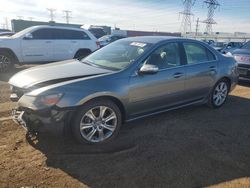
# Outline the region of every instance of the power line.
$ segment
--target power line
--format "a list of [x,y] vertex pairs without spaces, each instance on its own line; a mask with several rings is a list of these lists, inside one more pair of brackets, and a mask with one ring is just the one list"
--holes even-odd
[[63,10],[63,14],[64,12],[65,14],[64,18],[66,19],[66,23],[69,24],[69,19],[73,17],[70,16],[72,15],[72,11],[67,10]]
[[182,14],[183,16],[182,15],[181,29],[180,29],[183,34],[186,34],[187,32],[191,32],[191,16],[193,16],[192,12],[191,11],[191,10],[194,5],[196,0],[183,0],[184,8],[184,10],[178,14]]
[[50,21],[54,21],[54,16],[55,18],[54,13],[56,10],[57,9],[47,8],[48,12],[49,10],[50,17]]
[[217,0],[206,0],[203,2],[207,5],[208,11],[207,15],[207,19],[202,22],[205,23],[206,23],[206,27],[205,31],[206,33],[211,34],[212,32],[212,25],[217,23],[215,22],[214,18],[213,20],[215,8],[216,10],[220,5]]

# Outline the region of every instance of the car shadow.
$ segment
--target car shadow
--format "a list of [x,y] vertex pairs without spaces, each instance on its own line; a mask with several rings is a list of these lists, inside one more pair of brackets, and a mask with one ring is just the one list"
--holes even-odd
[[79,145],[74,140],[59,134],[42,134],[35,137],[27,136],[28,142],[35,148],[45,154],[47,158],[46,162],[47,166],[54,168],[59,168],[74,178],[91,187],[202,187],[216,184],[244,177],[250,177],[250,128],[249,124],[250,120],[249,112],[250,108],[250,99],[242,98],[231,95],[223,108],[213,110],[205,106],[196,106],[169,112],[128,123],[123,126],[116,140],[111,143],[96,146],[92,145]]

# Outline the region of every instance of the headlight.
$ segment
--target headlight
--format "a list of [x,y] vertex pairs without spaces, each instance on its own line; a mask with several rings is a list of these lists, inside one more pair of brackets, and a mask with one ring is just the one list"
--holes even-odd
[[53,94],[38,96],[38,98],[36,100],[36,105],[40,105],[47,106],[47,107],[55,105],[59,102],[63,95],[64,94],[60,93],[58,94]]
[[18,105],[22,107],[26,107],[35,110],[45,109],[47,108],[55,105],[59,102],[63,95],[62,93],[57,93],[59,94],[50,94],[46,95],[34,96],[27,94],[29,95],[23,95],[18,102]]

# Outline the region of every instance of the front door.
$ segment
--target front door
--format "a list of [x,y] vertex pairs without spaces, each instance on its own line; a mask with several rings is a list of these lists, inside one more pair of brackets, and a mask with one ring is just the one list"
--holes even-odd
[[136,73],[131,76],[129,84],[130,88],[129,95],[129,107],[130,117],[141,115],[152,112],[157,111],[164,108],[174,106],[181,103],[182,97],[182,93],[184,92],[185,70],[184,65],[183,67],[180,56],[179,43],[167,43],[156,50],[141,64],[151,64],[156,65],[159,69],[158,73],[152,74],[144,74]]
[[43,28],[45,29],[39,29],[31,33],[32,38],[26,38],[24,37],[21,42],[22,56],[24,62],[30,62],[28,63],[37,62],[48,62],[53,61],[53,41],[51,29],[47,29]]

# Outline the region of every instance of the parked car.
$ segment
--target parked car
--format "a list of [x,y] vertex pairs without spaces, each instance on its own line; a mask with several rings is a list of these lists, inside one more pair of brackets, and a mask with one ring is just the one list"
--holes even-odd
[[5,36],[3,37],[7,36],[11,36],[15,34],[14,32],[0,32],[0,37],[2,37]]
[[0,29],[0,32],[12,32],[8,29]]
[[31,68],[18,73],[9,80],[12,89],[11,100],[18,101],[17,107],[13,112],[14,120],[31,131],[38,124],[51,124],[51,129],[58,122],[63,122],[71,128],[76,139],[82,143],[102,143],[110,141],[116,137],[122,124],[137,119],[174,109],[196,104],[207,104],[213,108],[220,108],[225,102],[229,92],[235,88],[238,78],[236,62],[233,58],[224,56],[205,43],[190,39],[163,37],[134,37],[119,40],[96,51],[82,60],[70,60]]
[[0,38],[0,71],[3,72],[10,70],[15,63],[23,64],[26,63],[44,63],[63,60],[76,58],[83,57],[89,54],[99,48],[97,44],[97,40],[89,31],[82,29],[65,27],[49,26],[34,26],[17,33],[10,37],[6,38]]
[[115,35],[106,35],[98,39],[99,43],[100,43],[100,47],[106,46],[107,45],[115,41],[120,39],[125,38],[125,36]]
[[250,41],[249,41],[243,45],[240,49],[234,50],[232,53],[228,52],[233,55],[235,59],[238,63],[238,68],[241,79],[242,78],[250,79]]
[[230,42],[227,44],[226,45],[221,51],[223,54],[227,54],[229,52],[233,52],[235,50],[240,48],[243,44],[242,42]]
[[87,30],[90,31],[97,39],[103,37],[105,34],[106,36],[106,34],[103,28],[101,27],[92,27]]
[[211,43],[211,46],[216,50],[220,52],[221,52],[221,51],[225,46],[226,44],[223,42],[213,42],[215,43]]

